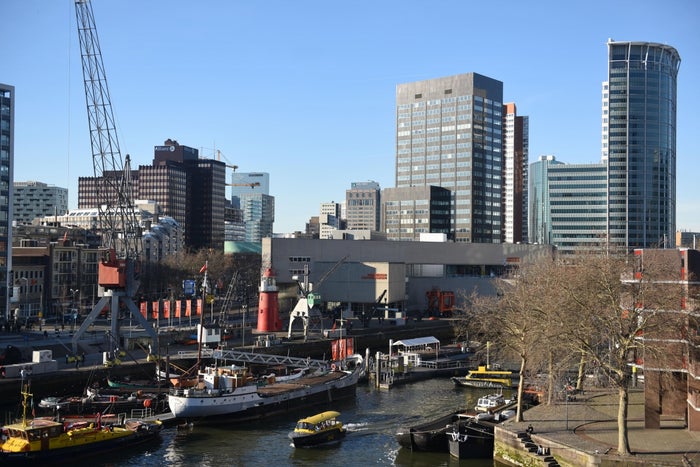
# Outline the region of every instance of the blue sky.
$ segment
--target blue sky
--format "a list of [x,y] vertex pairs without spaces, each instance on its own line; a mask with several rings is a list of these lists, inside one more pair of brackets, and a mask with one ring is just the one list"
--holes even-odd
[[[516,102],[519,114],[530,117],[530,162],[547,153],[567,163],[592,163],[600,160],[601,110],[601,82],[607,78],[607,39],[659,42],[674,46],[681,55],[678,90],[677,175],[677,228],[700,232],[700,192],[695,184],[700,173],[700,29],[700,2],[693,0],[637,1],[504,1],[476,2],[461,0],[336,2],[332,1],[144,0],[92,0],[123,155],[131,154],[132,166],[152,163],[153,147],[170,138],[199,150],[202,157],[216,158],[216,149],[242,172],[270,172],[270,193],[276,197],[276,234],[300,230],[323,202],[342,201],[352,182],[374,180],[384,188],[394,186],[395,138],[395,85],[473,71],[504,82],[504,102]],[[73,0],[1,0],[0,5],[0,82],[16,87],[15,181],[36,180],[70,189],[70,209],[77,206],[77,177],[93,175]]]

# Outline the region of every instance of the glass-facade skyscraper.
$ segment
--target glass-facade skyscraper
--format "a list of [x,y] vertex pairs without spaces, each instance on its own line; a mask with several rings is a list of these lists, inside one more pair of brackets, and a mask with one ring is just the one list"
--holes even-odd
[[564,164],[551,155],[545,155],[530,166],[530,209],[529,228],[530,238],[533,243],[556,245],[560,253],[567,254],[584,252],[605,245],[607,180],[605,164]]
[[551,219],[551,211],[549,193],[549,167],[553,165],[560,165],[564,162],[557,161],[554,155],[544,155],[539,157],[538,161],[531,164],[529,171],[529,189],[528,224],[529,242],[537,244],[552,244]]
[[263,172],[252,172],[248,173],[238,172],[232,172],[230,185],[232,188],[232,205],[234,209],[240,209],[242,213],[242,220],[244,225],[246,242],[260,243],[263,238],[272,236],[274,220],[274,197],[269,194],[269,173]]
[[677,76],[681,60],[677,51],[669,45],[646,42],[624,42],[608,40],[608,97],[603,99],[604,107],[603,155],[607,154],[608,190],[607,234],[610,244],[628,250],[636,248],[673,247],[676,224],[676,104]]

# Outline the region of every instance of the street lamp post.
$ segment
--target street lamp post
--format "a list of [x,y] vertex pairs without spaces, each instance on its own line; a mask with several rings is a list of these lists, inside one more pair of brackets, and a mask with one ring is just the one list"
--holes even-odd
[[81,291],[78,289],[70,289],[69,291],[71,295],[70,313],[71,326],[71,330],[73,330],[75,326],[77,318],[77,312],[78,308],[76,306],[76,296]]
[[29,299],[28,294],[29,296],[28,285],[28,279],[25,277],[21,277],[18,279],[20,283],[24,283],[24,290],[21,294],[24,299],[23,313],[25,320],[25,324],[29,318],[29,309],[28,311],[29,303]]
[[243,304],[242,307],[243,312],[242,315],[242,334],[241,332],[242,340],[242,344],[241,342],[242,347],[246,347],[245,346],[246,320],[247,310],[247,304]]

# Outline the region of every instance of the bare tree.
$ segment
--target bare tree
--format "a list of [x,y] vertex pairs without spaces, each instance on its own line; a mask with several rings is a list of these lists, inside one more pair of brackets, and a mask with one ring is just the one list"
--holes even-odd
[[577,257],[571,264],[562,264],[558,274],[561,279],[561,289],[564,293],[561,312],[578,317],[573,325],[562,327],[562,339],[606,377],[610,384],[617,389],[619,398],[618,420],[618,452],[622,455],[630,455],[627,421],[630,382],[632,375],[632,367],[639,355],[661,355],[661,348],[656,343],[640,339],[645,333],[657,333],[665,321],[658,318],[668,310],[677,308],[681,297],[680,288],[668,283],[668,287],[659,288],[659,283],[673,268],[668,256],[651,258],[642,270],[635,257],[605,254],[591,254]]
[[148,263],[142,276],[141,294],[149,299],[156,298],[163,298],[171,292],[175,297],[181,293],[183,281],[187,279],[194,279],[197,283],[197,291],[203,290],[202,284],[203,276],[202,267],[207,264],[208,287],[212,294],[215,288],[221,294],[225,294],[233,276],[237,276],[235,291],[236,298],[247,301],[255,297],[260,276],[260,255],[252,254],[241,254],[227,255],[219,251],[204,249],[194,252],[182,252],[168,256],[162,261],[158,263]]
[[551,347],[548,340],[554,335],[553,330],[549,325],[550,309],[556,306],[556,296],[551,292],[552,280],[556,277],[548,272],[552,267],[552,260],[544,258],[524,266],[496,284],[497,296],[484,297],[473,294],[465,299],[465,306],[457,325],[464,329],[468,329],[505,351],[517,356],[519,360],[519,378],[517,401],[516,421],[523,421],[522,411],[523,391],[525,387],[525,375],[531,368],[540,366],[550,354]]

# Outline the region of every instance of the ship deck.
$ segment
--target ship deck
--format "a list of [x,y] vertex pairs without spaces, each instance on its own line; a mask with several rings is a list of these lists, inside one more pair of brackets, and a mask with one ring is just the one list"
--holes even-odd
[[267,386],[262,386],[258,388],[258,392],[262,397],[270,396],[294,390],[305,387],[314,386],[327,383],[338,380],[347,375],[346,373],[340,372],[331,372],[326,374],[305,376],[290,382],[275,383]]

